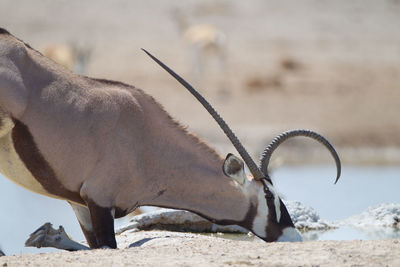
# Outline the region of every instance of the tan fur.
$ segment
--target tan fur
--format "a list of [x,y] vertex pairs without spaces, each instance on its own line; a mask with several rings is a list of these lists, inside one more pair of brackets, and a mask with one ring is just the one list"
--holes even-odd
[[[270,198],[280,201],[272,185],[262,185],[261,181],[245,177],[243,161],[238,158],[234,167],[232,161],[225,161],[211,148],[181,126],[150,96],[140,89],[122,83],[89,78],[75,74],[39,53],[1,28],[0,29],[0,171],[19,185],[38,193],[67,200],[73,208],[89,244],[93,249],[105,246],[116,248],[113,223],[113,218],[123,216],[143,205],[149,205],[189,210],[219,224],[238,224],[252,231],[266,241],[275,241],[280,237],[284,228],[294,226],[287,211],[283,210],[283,220],[278,220],[265,209],[281,209]],[[235,172],[224,175],[223,168]],[[291,240],[302,240],[300,234]],[[272,194],[267,202],[266,191]]]
[[36,179],[32,175],[27,169],[23,163],[20,159],[14,148],[13,143],[11,137],[11,130],[14,126],[10,118],[3,117],[3,121],[2,126],[0,129],[0,172],[6,177],[18,185],[33,192],[52,197],[58,197],[48,193]]
[[[25,86],[29,86],[29,97],[24,99],[27,104],[17,108],[25,111],[21,114],[9,112],[9,114],[27,125],[40,152],[52,168],[62,185],[70,191],[79,192],[84,199],[89,198],[102,207],[114,206],[129,211],[140,205],[155,205],[192,210],[216,219],[243,220],[251,202],[232,180],[223,174],[222,169],[223,160],[209,147],[176,123],[154,99],[139,89],[123,84],[90,79],[67,71],[11,36],[0,36],[8,43],[26,49],[27,69],[18,69],[23,73],[29,73],[28,77],[23,77]],[[157,196],[158,192],[164,191],[163,195]],[[41,77],[39,81],[31,77]],[[5,63],[0,62],[0,68]]]

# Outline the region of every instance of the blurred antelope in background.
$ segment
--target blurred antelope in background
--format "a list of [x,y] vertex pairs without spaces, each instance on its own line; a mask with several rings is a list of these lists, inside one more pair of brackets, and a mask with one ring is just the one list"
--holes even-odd
[[88,65],[92,52],[92,48],[86,45],[85,46],[81,46],[74,44],[69,45],[65,44],[52,44],[45,46],[42,50],[43,55],[70,70],[78,74],[83,75],[87,73],[87,69]]
[[220,74],[227,71],[227,39],[225,34],[218,28],[214,25],[204,23],[198,24],[191,24],[188,19],[186,14],[181,9],[174,9],[172,12],[172,16],[178,28],[181,38],[188,47],[192,56],[192,70],[195,82],[195,83],[200,84],[203,82],[206,68],[210,67],[209,63],[213,61],[217,63],[217,69]]

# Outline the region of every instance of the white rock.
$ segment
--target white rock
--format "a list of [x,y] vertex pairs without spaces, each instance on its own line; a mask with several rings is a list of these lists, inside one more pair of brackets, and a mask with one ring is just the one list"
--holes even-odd
[[[141,230],[160,229],[185,232],[209,232],[213,233],[217,232],[230,233],[248,233],[248,230],[236,225],[224,226],[214,224],[191,212],[181,210],[163,209],[158,210],[139,215],[132,218],[126,223],[122,224],[116,231],[117,235],[128,230],[136,231]],[[312,208],[304,206],[300,202],[290,201],[285,201],[285,203],[296,227],[305,230],[313,230],[328,229],[336,226],[323,220],[319,216]]]
[[156,229],[162,229],[175,231],[192,232],[212,232],[241,233],[247,233],[247,230],[239,226],[234,225],[226,226],[222,226],[212,223],[193,213],[187,211],[168,209],[161,209],[150,212],[133,217],[128,223],[126,223],[116,230],[117,235],[118,234],[131,229],[143,230]]
[[400,229],[400,203],[385,203],[377,206],[370,207],[365,211],[360,214],[351,217],[341,222],[342,225],[350,225],[358,227],[390,227]]
[[286,206],[294,224],[296,228],[304,230],[320,230],[334,228],[336,227],[336,225],[321,219],[314,209],[310,207],[305,206],[297,201],[284,201],[285,205]]

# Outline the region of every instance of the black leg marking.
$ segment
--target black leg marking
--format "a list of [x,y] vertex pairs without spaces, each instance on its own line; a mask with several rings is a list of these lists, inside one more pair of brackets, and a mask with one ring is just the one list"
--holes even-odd
[[96,237],[93,231],[86,230],[82,224],[80,223],[81,228],[87,242],[90,248],[95,248],[102,247],[98,245]]
[[112,248],[117,248],[114,229],[114,219],[111,212],[111,208],[104,208],[99,206],[95,203],[93,201],[89,200],[87,204],[89,209],[94,232],[97,240],[96,248],[100,248],[106,246]]
[[86,230],[84,226],[80,223],[79,224],[81,227],[83,234],[85,237],[86,241],[87,241],[90,248],[97,248],[100,246],[97,244],[97,240],[95,235],[93,231]]

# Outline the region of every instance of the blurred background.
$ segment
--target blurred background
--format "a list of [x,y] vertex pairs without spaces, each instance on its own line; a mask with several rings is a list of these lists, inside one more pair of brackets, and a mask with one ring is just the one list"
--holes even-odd
[[[327,187],[338,192],[325,202],[318,198],[311,199],[309,205],[320,205],[318,212],[323,213],[334,199],[346,197],[347,208],[353,204],[358,208],[347,213],[357,212],[372,203],[358,204],[359,199],[381,201],[400,202],[400,197],[393,188],[397,188],[400,172],[400,4],[398,0],[327,1],[323,0],[281,1],[254,0],[248,1],[230,0],[111,1],[23,0],[1,0],[0,5],[0,25],[47,56],[75,72],[92,77],[123,81],[143,89],[157,99],[172,116],[215,147],[223,154],[234,151],[221,131],[211,118],[189,93],[144,54],[139,48],[147,49],[188,80],[214,105],[256,159],[273,137],[285,130],[296,128],[308,128],[323,134],[336,147],[344,165],[343,178],[351,181],[352,192],[338,190],[345,185],[331,186],[335,174],[333,162],[328,152],[314,142],[299,138],[284,144],[275,155],[275,165],[291,166],[300,164],[329,166],[314,174],[285,167],[289,174],[303,173],[317,177],[325,183],[314,189],[327,196],[320,188]],[[69,207],[61,202],[28,194],[1,178],[1,201],[5,203],[1,219],[4,223],[0,229],[0,244],[7,253],[27,252],[21,248],[25,237],[47,220],[64,225],[77,240],[84,239]],[[291,189],[290,183],[278,188],[292,199],[308,202]],[[357,193],[359,183],[371,184],[369,188]],[[295,189],[302,185],[303,178],[295,177],[296,182]],[[18,248],[8,248],[7,241],[17,243]],[[377,183],[386,185],[387,191],[383,188],[376,192]],[[351,177],[346,177],[346,165],[351,167]],[[303,191],[305,199],[313,191]],[[347,215],[338,216],[326,219],[339,219]],[[16,227],[24,228],[17,233]],[[28,221],[36,226],[27,226]]]

